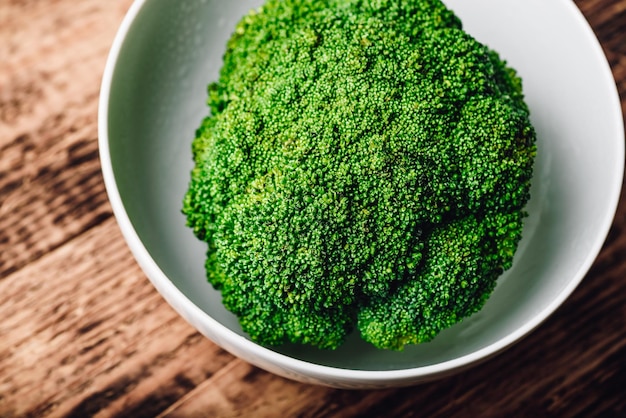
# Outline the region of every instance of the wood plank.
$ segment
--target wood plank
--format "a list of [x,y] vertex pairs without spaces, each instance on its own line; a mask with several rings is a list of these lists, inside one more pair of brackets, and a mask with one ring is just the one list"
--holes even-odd
[[153,416],[230,362],[233,357],[202,337],[176,314],[157,293],[140,270],[128,250],[114,221],[110,219],[11,275],[0,283],[0,293],[5,301],[0,307],[0,387],[0,416],[108,416],[133,412],[133,416]]
[[356,416],[351,414],[361,414],[377,402],[392,394],[394,390],[378,391],[344,391],[313,385],[303,384],[287,380],[263,371],[240,360],[233,362],[199,386],[159,416],[171,418],[200,416],[207,417],[252,417],[267,418],[279,416],[289,417],[328,416]]
[[85,0],[77,3],[69,0],[58,0],[53,2],[0,2],[0,39],[4,39],[0,53],[0,147],[16,137],[36,130],[52,114],[71,114],[75,107],[81,109],[87,100],[95,104],[106,57],[116,31],[132,0],[119,0],[109,6],[96,0]]
[[599,0],[600,2],[588,0],[576,0],[575,2],[579,7],[589,22],[596,35],[600,39],[604,51],[611,66],[616,83],[618,91],[622,100],[622,109],[626,122],[626,6],[626,2],[620,1],[608,2],[604,0]]
[[[0,254],[0,279],[111,216],[101,178],[97,146],[97,104],[100,82],[106,57],[114,34],[131,1],[118,1],[114,7],[106,7],[104,3],[92,0],[81,2],[65,0],[54,2],[0,2],[0,34],[4,47],[0,47],[0,166],[0,244],[4,247]],[[55,19],[48,18],[54,10]]]

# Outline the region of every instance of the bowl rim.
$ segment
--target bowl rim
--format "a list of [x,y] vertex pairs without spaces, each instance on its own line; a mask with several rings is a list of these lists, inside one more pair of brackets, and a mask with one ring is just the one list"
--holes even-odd
[[[615,136],[620,139],[617,149],[620,156],[618,170],[623,174],[616,176],[611,186],[611,194],[606,216],[590,251],[579,269],[566,286],[543,310],[537,312],[534,317],[502,338],[482,348],[462,356],[430,365],[390,370],[371,370],[349,369],[313,363],[291,357],[262,346],[234,332],[207,314],[182,293],[163,272],[141,241],[126,211],[117,186],[110,153],[108,128],[109,100],[117,61],[127,35],[136,18],[148,0],[134,0],[121,23],[111,46],[102,77],[98,111],[98,142],[100,162],[106,191],[115,217],[123,236],[135,259],[151,283],[176,312],[205,336],[234,355],[267,370],[272,365],[307,376],[315,376],[314,380],[320,379],[324,382],[339,382],[391,384],[413,383],[440,375],[452,373],[489,358],[526,336],[554,312],[570,295],[580,283],[597,257],[605,241],[613,221],[620,198],[624,174],[624,127],[619,94],[616,87],[611,93],[611,107],[616,124]],[[560,0],[564,7],[569,7],[587,37],[591,38],[594,51],[602,65],[603,77],[615,83],[611,69],[599,41],[580,10],[571,0]],[[219,337],[219,342],[209,336],[193,324],[204,324]]]

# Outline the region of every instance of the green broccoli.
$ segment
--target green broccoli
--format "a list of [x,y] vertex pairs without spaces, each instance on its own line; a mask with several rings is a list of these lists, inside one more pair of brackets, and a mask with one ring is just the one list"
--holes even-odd
[[192,147],[195,164],[182,208],[191,229],[208,244],[206,271],[209,282],[222,293],[224,306],[238,316],[242,327],[254,341],[275,346],[288,341],[336,349],[350,332],[358,329],[364,339],[381,348],[402,349],[405,345],[425,342],[482,307],[503,271],[509,268],[521,235],[536,150],[534,133],[518,76],[498,55],[463,31],[459,18],[438,0],[270,0],[241,19],[227,47],[219,80],[208,87],[210,114],[199,128]]

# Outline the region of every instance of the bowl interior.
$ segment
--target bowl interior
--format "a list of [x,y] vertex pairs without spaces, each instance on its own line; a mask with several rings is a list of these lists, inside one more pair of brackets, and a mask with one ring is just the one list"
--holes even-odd
[[[274,351],[317,364],[357,370],[397,370],[438,364],[509,343],[533,328],[559,305],[583,277],[598,252],[612,220],[622,180],[623,164],[623,125],[615,87],[605,59],[589,27],[571,1],[517,0],[446,0],[447,4],[460,15],[467,30],[480,40],[495,49],[522,75],[527,100],[538,135],[538,155],[526,228],[513,268],[503,275],[495,291],[482,311],[443,333],[431,343],[411,347],[402,352],[386,352],[375,349],[354,336],[336,352],[289,345]],[[180,210],[192,166],[190,142],[206,112],[206,85],[217,77],[225,45],[236,22],[249,8],[262,4],[260,0],[176,2],[165,0],[142,1],[121,45],[112,76],[107,107],[108,154],[115,183],[106,185],[121,202],[116,215],[124,211],[143,247],[132,248],[138,260],[156,265],[188,300],[225,327],[216,333],[233,332],[244,336],[235,317],[223,308],[219,295],[206,281],[204,271],[205,245],[197,240],[186,226]]]

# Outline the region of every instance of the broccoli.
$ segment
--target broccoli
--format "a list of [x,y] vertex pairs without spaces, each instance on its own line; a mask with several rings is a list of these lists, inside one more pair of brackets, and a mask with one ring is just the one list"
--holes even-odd
[[182,210],[197,237],[208,244],[206,267],[208,281],[221,292],[225,307],[238,316],[243,329],[253,340],[268,346],[291,342],[332,349],[340,345],[348,334],[358,329],[363,339],[380,348],[401,350],[405,345],[431,341],[439,332],[481,309],[503,271],[510,268],[521,235],[537,142],[518,75],[494,52],[463,31],[460,19],[439,0],[270,0],[241,19],[229,41],[219,79],[208,87],[209,116],[202,122],[192,146],[195,164]]

